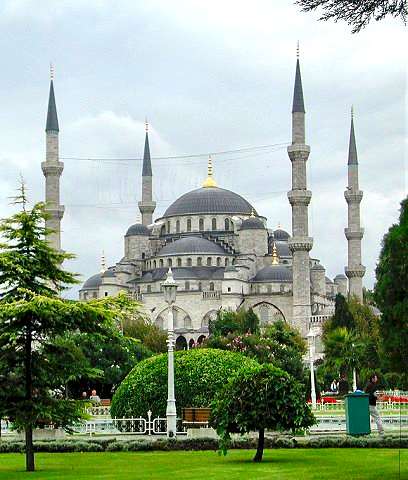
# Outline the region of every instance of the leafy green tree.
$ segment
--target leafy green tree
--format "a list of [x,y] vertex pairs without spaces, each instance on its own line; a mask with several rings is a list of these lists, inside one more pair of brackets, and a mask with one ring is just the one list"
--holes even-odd
[[380,321],[380,326],[384,363],[387,368],[395,372],[401,373],[406,371],[408,363],[408,196],[401,204],[399,223],[392,226],[383,238],[382,247],[376,271],[375,300],[382,313]]
[[249,310],[241,309],[235,312],[221,309],[217,312],[217,317],[209,322],[209,334],[215,336],[226,336],[232,333],[240,334],[255,333],[259,332],[259,318],[251,308]]
[[167,351],[167,346],[166,342],[167,338],[167,333],[152,323],[143,316],[139,314],[138,316],[133,315],[129,315],[125,317],[122,323],[123,334],[127,337],[129,337],[140,340],[145,348],[154,353],[163,353]]
[[352,28],[352,33],[356,33],[368,25],[371,20],[379,21],[388,16],[401,18],[405,25],[408,12],[407,0],[363,0],[359,1],[353,0],[296,0],[296,4],[300,6],[302,10],[306,12],[318,10],[319,8],[323,9],[323,15],[318,19],[323,21],[332,20],[337,21],[342,20],[346,21]]
[[21,206],[21,211],[0,222],[0,234],[3,239],[0,248],[0,407],[1,414],[7,416],[17,428],[25,430],[26,446],[26,470],[31,471],[35,469],[32,436],[33,428],[40,422],[47,421],[68,429],[83,414],[83,404],[65,399],[63,393],[64,386],[68,381],[84,373],[89,374],[90,368],[80,351],[75,346],[60,338],[68,332],[103,332],[107,323],[113,319],[110,312],[100,307],[56,298],[67,285],[75,282],[75,276],[63,270],[60,264],[73,255],[52,249],[45,238],[49,232],[44,226],[46,215],[43,204],[39,203],[28,209],[25,188],[22,184],[19,195],[15,199],[15,203]]
[[237,433],[243,434],[255,431],[259,431],[257,451],[253,461],[260,462],[263,456],[265,430],[281,431],[305,429],[311,426],[315,423],[313,415],[304,398],[305,396],[302,385],[286,372],[271,365],[264,364],[243,367],[231,378],[225,386],[216,396],[211,406],[211,423],[216,429],[221,439],[221,447],[225,455],[230,439],[230,433]]

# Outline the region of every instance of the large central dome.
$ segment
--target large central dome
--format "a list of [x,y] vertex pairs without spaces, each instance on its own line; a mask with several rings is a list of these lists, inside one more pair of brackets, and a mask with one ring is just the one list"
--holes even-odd
[[231,191],[216,187],[203,187],[184,194],[172,204],[167,209],[163,216],[165,217],[170,216],[190,214],[245,214],[249,215],[254,211],[255,216],[256,213],[252,206],[241,196]]

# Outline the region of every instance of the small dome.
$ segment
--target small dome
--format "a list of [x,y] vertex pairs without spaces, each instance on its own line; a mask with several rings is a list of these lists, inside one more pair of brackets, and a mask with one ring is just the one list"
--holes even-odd
[[184,237],[166,245],[159,251],[158,256],[166,256],[182,254],[207,254],[226,255],[227,253],[217,244],[204,238],[200,237]]
[[325,271],[325,269],[321,264],[317,263],[312,267],[312,270],[317,271]]
[[332,284],[333,282],[330,278],[326,276],[325,278],[326,284]]
[[136,223],[128,228],[127,232],[126,232],[125,236],[137,236],[135,235],[142,236],[150,236],[150,231],[145,225],[138,223]]
[[255,276],[251,281],[254,282],[292,282],[292,272],[291,268],[285,266],[279,265],[269,265],[259,270]]
[[101,273],[97,273],[99,274],[96,274],[87,279],[83,285],[82,289],[95,289],[99,287],[101,285],[102,281],[101,277]]
[[106,270],[106,271],[102,273],[102,277],[105,278],[114,278],[115,276],[115,272],[113,268],[111,267]]
[[[278,256],[281,257],[290,257],[292,256],[292,252],[290,250],[287,242],[280,241],[276,241],[275,243],[277,250]],[[273,242],[270,249],[271,251],[272,254],[272,250]]]
[[166,217],[175,215],[216,213],[227,214],[250,214],[253,210],[252,206],[244,198],[237,194],[228,190],[216,187],[206,187],[194,190],[187,193],[178,198],[174,203],[169,206],[163,216]]
[[241,223],[240,230],[260,229],[264,230],[265,228],[264,224],[263,224],[262,220],[257,217],[251,217],[246,219]]
[[282,229],[278,229],[273,232],[274,236],[274,239],[277,241],[287,241],[290,237],[289,233],[285,231]]
[[339,280],[347,280],[347,277],[343,274],[338,274],[334,279],[334,281]]

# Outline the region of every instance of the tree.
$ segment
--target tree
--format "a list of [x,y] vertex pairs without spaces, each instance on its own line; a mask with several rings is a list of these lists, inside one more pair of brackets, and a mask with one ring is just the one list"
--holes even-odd
[[251,334],[259,332],[259,319],[251,307],[249,310],[241,309],[235,312],[220,309],[217,313],[217,317],[209,322],[209,334],[215,336],[226,336],[231,333],[244,334]]
[[167,338],[167,333],[152,323],[147,319],[141,315],[136,317],[133,315],[129,315],[123,320],[122,324],[123,334],[127,337],[138,339],[142,342],[143,346],[154,353],[163,353],[167,351],[167,346],[166,342]]
[[357,33],[366,26],[373,19],[378,22],[388,16],[399,18],[405,23],[408,12],[406,0],[365,0],[360,1],[352,0],[296,0],[295,4],[299,5],[303,11],[307,12],[317,10],[322,7],[323,13],[319,19],[324,21],[333,20],[336,22],[340,20],[346,21],[352,28],[352,33]]
[[355,325],[353,316],[350,311],[348,303],[345,297],[341,294],[337,294],[335,298],[335,313],[331,321],[331,328],[344,327],[348,329],[352,329]]
[[392,226],[383,238],[382,247],[376,271],[375,300],[382,313],[380,320],[380,329],[382,340],[382,346],[385,364],[391,370],[401,373],[405,372],[408,364],[408,196],[401,204],[399,223]]
[[113,320],[112,314],[100,306],[58,299],[58,295],[67,285],[75,282],[75,276],[63,270],[60,264],[73,255],[52,249],[45,237],[50,233],[43,224],[47,217],[42,203],[38,203],[29,211],[24,185],[22,185],[19,194],[15,199],[15,204],[21,205],[21,211],[0,222],[0,233],[4,239],[0,246],[0,382],[2,386],[0,393],[0,413],[9,417],[16,427],[25,430],[26,446],[26,470],[31,471],[35,469],[32,438],[33,428],[41,421],[53,422],[57,425],[68,428],[83,415],[84,404],[64,399],[63,390],[68,380],[91,372],[81,352],[73,344],[62,339],[67,332],[103,332],[106,324]]
[[230,441],[230,433],[247,433],[255,431],[259,431],[257,450],[253,461],[260,462],[263,456],[265,429],[277,431],[297,430],[307,428],[313,425],[315,421],[312,413],[305,401],[305,396],[302,385],[286,372],[271,365],[264,364],[242,367],[216,396],[211,406],[211,425],[215,427],[221,439],[221,448],[225,454]]

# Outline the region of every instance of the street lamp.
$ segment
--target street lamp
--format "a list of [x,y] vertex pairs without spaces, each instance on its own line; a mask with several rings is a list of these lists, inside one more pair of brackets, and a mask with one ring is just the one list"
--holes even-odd
[[357,379],[355,361],[355,345],[356,344],[352,343],[352,350],[353,368],[353,392],[357,390]]
[[166,414],[167,422],[167,437],[169,438],[176,437],[176,424],[177,420],[176,413],[176,405],[174,383],[174,328],[173,305],[175,303],[176,297],[177,284],[174,280],[171,268],[169,268],[166,279],[162,285],[164,292],[164,298],[168,306],[168,320],[167,324],[168,336],[167,342],[168,350],[168,390]]
[[315,333],[314,331],[311,327],[307,335],[308,340],[309,344],[309,350],[310,372],[311,395],[312,406],[313,407],[311,408],[316,409],[316,391],[315,387],[314,368],[314,351],[315,347],[314,343],[315,337]]

